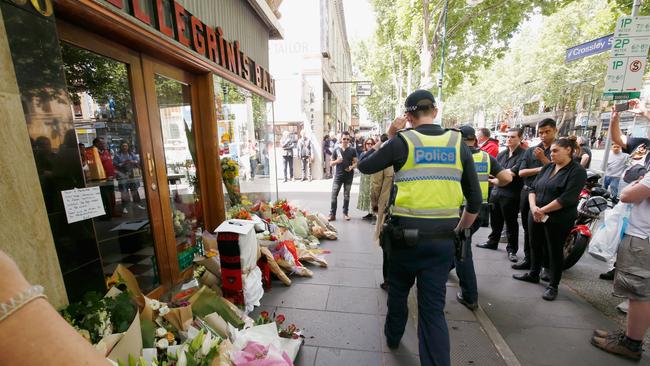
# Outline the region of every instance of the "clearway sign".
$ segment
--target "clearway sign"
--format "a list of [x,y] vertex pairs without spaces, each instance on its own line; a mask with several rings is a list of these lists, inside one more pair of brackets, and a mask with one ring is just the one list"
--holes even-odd
[[605,36],[567,49],[565,61],[566,63],[607,51],[609,51],[612,47],[613,34]]

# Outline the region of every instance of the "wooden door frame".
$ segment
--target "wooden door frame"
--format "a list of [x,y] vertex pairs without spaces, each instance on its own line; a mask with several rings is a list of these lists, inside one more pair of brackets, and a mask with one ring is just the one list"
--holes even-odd
[[[196,167],[199,180],[201,203],[204,229],[212,232],[225,218],[223,189],[221,183],[220,166],[218,158],[218,150],[216,120],[216,112],[214,108],[214,95],[212,74],[208,73],[196,75],[160,61],[145,54],[141,55],[150,123],[160,125],[160,115],[155,88],[155,75],[160,75],[189,85],[192,111],[192,126],[195,139],[197,156]],[[158,182],[167,182],[166,164],[164,152],[162,130],[158,127],[150,126],[152,133],[152,141],[161,142],[154,145],[154,152],[158,175]],[[172,282],[177,283],[186,280],[193,274],[190,268],[180,273],[177,261],[172,261]],[[175,238],[172,220],[164,220],[167,224],[165,228],[167,239]],[[171,198],[169,188],[166,184],[159,188],[160,198],[167,201]],[[175,257],[177,248],[175,240],[167,245],[168,254],[170,258]],[[167,205],[162,205],[162,217],[172,217],[171,207]]]
[[148,210],[152,235],[154,240],[154,244],[161,286],[152,291],[147,295],[156,298],[160,297],[173,286],[173,273],[170,266],[170,260],[166,247],[165,232],[157,229],[163,227],[162,205],[159,193],[152,187],[159,186],[157,177],[150,174],[148,165],[147,156],[153,153],[153,143],[151,137],[147,104],[144,92],[145,89],[140,54],[137,52],[106,39],[98,35],[84,30],[61,20],[57,20],[57,30],[60,40],[78,47],[126,64],[129,69],[129,80],[131,87],[132,101],[141,154],[141,163],[143,167],[143,180],[146,190]]

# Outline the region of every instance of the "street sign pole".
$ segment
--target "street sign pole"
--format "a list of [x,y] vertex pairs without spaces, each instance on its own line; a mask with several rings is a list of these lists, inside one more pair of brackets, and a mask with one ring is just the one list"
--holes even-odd
[[[612,127],[611,114],[610,116],[610,121],[608,131],[606,138],[606,142],[604,156],[601,168],[603,172],[603,180],[605,175],[607,166],[612,142],[611,141],[611,133]],[[633,17],[638,16],[638,12],[639,12],[642,0],[634,0],[631,16]],[[619,121],[618,127],[620,130],[620,116]]]
[[449,0],[445,0],[445,4],[443,10],[443,20],[441,40],[441,55],[440,74],[440,78],[438,81],[438,114],[437,118],[440,122],[440,125],[442,125],[443,101],[442,102],[443,94],[443,87],[444,73],[445,59],[446,37],[446,32],[447,16]]

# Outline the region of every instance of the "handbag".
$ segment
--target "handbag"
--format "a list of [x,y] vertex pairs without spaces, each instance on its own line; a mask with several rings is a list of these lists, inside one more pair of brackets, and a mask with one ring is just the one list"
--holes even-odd
[[589,254],[601,261],[613,263],[616,257],[616,253],[619,245],[625,233],[626,228],[628,224],[631,212],[632,205],[620,202],[613,209],[605,211],[603,220],[597,228],[590,242],[589,249]]

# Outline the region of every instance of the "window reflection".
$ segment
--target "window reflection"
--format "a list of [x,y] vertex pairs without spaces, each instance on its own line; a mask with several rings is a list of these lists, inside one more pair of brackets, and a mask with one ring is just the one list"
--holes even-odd
[[[134,273],[143,291],[150,291],[159,285],[153,240],[142,174],[142,161],[132,102],[128,65],[62,42],[61,48],[75,128],[64,139],[64,143],[74,155],[80,156],[86,188],[96,186],[100,189],[105,215],[94,219],[95,237],[99,250],[105,276],[111,275],[120,262]],[[39,155],[43,161],[39,163],[47,170],[47,158],[50,154],[45,141],[39,141]]]
[[226,195],[225,203],[227,210],[241,200],[252,202],[259,199],[269,200],[275,198],[277,190],[275,179],[275,166],[273,136],[273,128],[271,104],[263,98],[233,84],[215,75],[214,87],[216,102],[220,157],[222,161],[222,170],[227,168],[227,164],[229,159],[235,162],[238,168],[235,177],[241,199],[233,199],[232,195],[237,195],[236,189],[226,182],[224,191]]
[[197,159],[195,136],[192,117],[190,86],[177,81],[156,74],[155,82],[163,139],[167,176],[170,193],[173,222],[180,270],[186,269],[191,263],[191,259],[196,248],[196,238],[203,226],[203,217],[200,193],[199,180],[196,163]]

